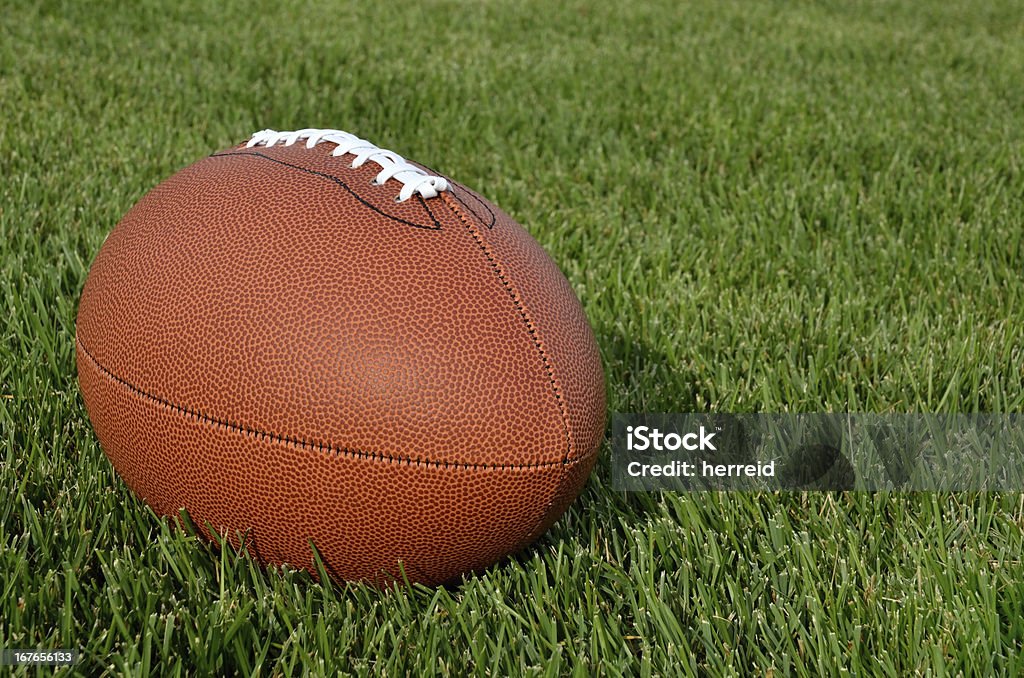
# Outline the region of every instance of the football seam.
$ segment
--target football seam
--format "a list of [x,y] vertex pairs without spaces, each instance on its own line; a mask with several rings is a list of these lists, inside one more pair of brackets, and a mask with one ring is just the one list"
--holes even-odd
[[575,459],[521,464],[488,464],[452,461],[448,462],[401,457],[319,442],[305,440],[268,432],[252,427],[234,423],[205,414],[195,409],[180,405],[146,391],[118,376],[102,365],[88,349],[76,333],[76,345],[101,374],[138,397],[184,417],[229,430],[248,437],[264,440],[305,450],[330,453],[340,457],[384,462],[413,467],[429,467],[448,470],[485,471],[527,471],[537,469],[562,467],[563,473],[566,466],[586,461],[591,455]]
[[572,438],[567,408],[553,366],[539,337],[537,328],[527,312],[518,292],[514,290],[509,279],[491,250],[481,237],[479,232],[461,211],[452,197],[440,194],[447,205],[465,226],[485,257],[527,328],[528,333],[541,358],[557,404],[566,438],[566,451],[561,463],[568,464],[573,452]]
[[[442,200],[463,224],[485,257],[525,324],[529,335],[539,353],[551,384],[566,435],[566,452],[562,461],[555,488],[535,524],[527,533],[526,539],[522,547],[535,541],[540,535],[562,493],[569,469],[578,463],[588,463],[598,452],[599,446],[583,457],[571,458],[573,451],[572,435],[567,408],[554,372],[554,368],[539,337],[538,332],[519,295],[512,285],[497,259],[479,232],[458,206],[463,203],[457,197],[441,194]],[[477,220],[483,223],[477,215]]]
[[[433,226],[416,223],[387,213],[363,198],[351,187],[341,179],[333,175],[286,162],[258,152],[250,151],[245,152],[235,151],[215,153],[209,157],[215,158],[230,156],[247,156],[259,158],[333,182],[340,186],[365,206],[384,217],[409,226],[425,230],[442,230],[441,225],[429,208],[425,210],[433,222]],[[422,206],[426,207],[426,203],[421,195],[416,195]]]

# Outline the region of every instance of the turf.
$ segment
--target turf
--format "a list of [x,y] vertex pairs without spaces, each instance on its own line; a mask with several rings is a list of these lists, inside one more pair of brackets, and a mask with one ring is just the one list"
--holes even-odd
[[0,474],[0,647],[81,648],[76,673],[91,674],[674,675],[1021,675],[1024,622],[1024,500],[1020,494],[618,494],[611,490],[606,449],[586,492],[549,534],[526,552],[449,588],[325,587],[301,572],[259,570],[246,559],[171,530],[131,495],[103,457],[78,396],[73,355],[75,305],[90,262],[108,231],[142,194],[175,170],[263,128],[342,127],[443,170],[486,194],[524,223],[559,262],[582,299],[602,348],[613,411],[701,411],[1020,412],[1024,407],[1024,175],[1024,22],[1017,3],[491,2],[352,3],[273,2],[7,3],[0,10]]

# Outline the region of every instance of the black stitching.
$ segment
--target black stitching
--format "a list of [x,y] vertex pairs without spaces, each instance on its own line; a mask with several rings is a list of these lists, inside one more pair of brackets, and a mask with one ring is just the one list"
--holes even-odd
[[[484,206],[490,214],[490,222],[485,224],[485,219],[475,210],[469,206],[468,202],[461,197],[461,193],[456,193],[453,185],[451,192],[454,198],[472,214],[481,224],[485,225],[488,230],[492,229],[496,219],[494,213],[485,204]],[[460,191],[464,192],[470,195],[468,190],[463,187],[459,186]],[[477,202],[483,204],[479,200]]]
[[[459,188],[466,194],[473,199],[487,211],[490,216],[490,221],[486,225],[488,229],[492,229],[496,222],[496,215],[487,203],[464,186],[459,185]],[[469,207],[467,203],[460,198],[459,201],[466,205],[467,208],[476,215],[476,212]],[[483,223],[484,220],[477,215],[477,218]]]
[[541,357],[557,403],[559,408],[566,437],[566,451],[562,461],[562,465],[570,463],[570,456],[572,452],[572,440],[568,422],[568,415],[558,382],[555,378],[553,367],[537,335],[537,330],[524,307],[498,263],[491,254],[487,246],[465,216],[458,211],[453,204],[446,199],[445,203],[466,227],[486,258],[525,324],[528,332]]
[[424,209],[436,223],[440,223],[439,222],[432,210],[430,208],[426,200],[420,195],[416,193],[416,196],[419,200]]
[[257,157],[309,174],[323,178],[336,183],[367,207],[381,215],[400,223],[426,230],[442,230],[442,226],[429,210],[427,211],[433,222],[434,226],[415,223],[387,213],[365,200],[345,182],[335,176],[286,162],[255,151],[235,151],[216,153],[209,157],[240,156],[250,156]]
[[[105,376],[137,396],[191,419],[230,430],[242,435],[264,441],[315,451],[332,453],[338,456],[379,461],[403,465],[444,469],[518,471],[546,468],[561,467],[568,463],[566,459],[557,461],[528,464],[484,464],[464,462],[444,462],[398,457],[390,455],[343,447],[339,447],[319,442],[283,436],[233,423],[204,414],[198,410],[178,405],[158,396],[146,392],[112,373],[100,363],[85,346],[76,334],[76,343],[94,366]],[[583,459],[576,459],[574,463]]]
[[[429,173],[446,179],[453,189],[449,191],[459,202],[483,224],[490,230],[496,224],[496,215],[487,202],[475,194],[469,189],[448,177],[428,166],[418,162],[414,163]],[[468,203],[456,194],[455,189],[457,188],[471,197],[488,212],[490,219],[489,223],[484,223],[485,221],[476,210],[470,207]]]

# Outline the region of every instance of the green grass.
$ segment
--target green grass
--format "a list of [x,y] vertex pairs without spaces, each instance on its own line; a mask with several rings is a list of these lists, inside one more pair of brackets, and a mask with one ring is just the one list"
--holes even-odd
[[167,527],[126,490],[98,448],[78,395],[73,356],[75,305],[90,262],[107,232],[143,193],[176,170],[263,127],[339,126],[430,164],[482,191],[520,220],[556,258],[579,293],[603,349],[612,411],[1023,411],[1024,401],[1024,23],[1018,3],[479,2],[475,3],[149,2],[0,3],[0,477],[0,647],[82,648],[81,673],[407,674],[810,675],[1020,675],[1024,669],[1024,500],[1021,495],[719,494],[625,496],[611,491],[606,447],[589,487],[551,532],[526,552],[450,589],[323,587],[303,573],[268,571]]

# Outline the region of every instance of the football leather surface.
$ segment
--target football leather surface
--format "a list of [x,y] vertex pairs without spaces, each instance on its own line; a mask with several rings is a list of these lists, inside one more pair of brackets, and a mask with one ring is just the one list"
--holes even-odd
[[294,143],[247,142],[204,158],[157,186],[126,214],[97,253],[82,294],[76,332],[77,365],[84,402],[102,448],[125,483],[159,514],[176,515],[184,508],[204,536],[223,535],[261,562],[314,570],[313,543],[331,578],[382,583],[401,577],[434,585],[483,568],[537,540],[577,497],[592,468],[605,425],[604,380],[597,346],[579,301],[554,262],[521,226],[477,193],[418,165],[378,182],[381,172],[405,159],[371,147],[337,156],[339,137],[312,130],[314,144],[292,132]]

